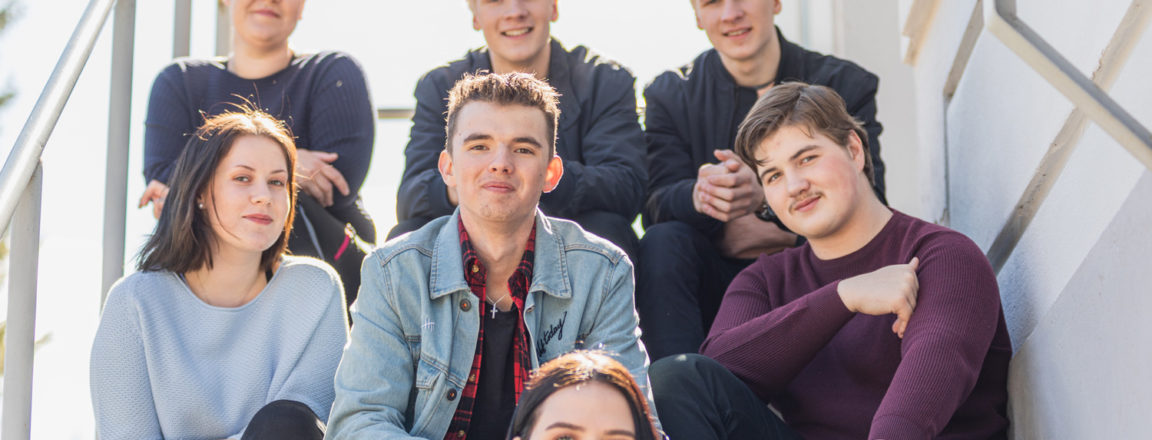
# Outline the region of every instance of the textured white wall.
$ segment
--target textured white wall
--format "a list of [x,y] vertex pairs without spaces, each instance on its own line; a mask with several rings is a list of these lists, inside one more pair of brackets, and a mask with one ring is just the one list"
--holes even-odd
[[[1146,370],[1152,363],[1152,345],[1142,339],[1152,328],[1143,317],[1152,305],[1152,232],[1152,174],[1102,130],[1090,123],[1048,196],[998,276],[1006,317],[1016,353],[1011,369],[1010,394],[1015,438],[1137,438],[1148,435],[1152,410],[1152,377]],[[1010,214],[1044,155],[1073,110],[1073,105],[989,31],[981,31],[953,98],[944,97],[943,88],[976,1],[939,1],[913,68],[920,162],[918,178],[926,218],[937,220],[946,209],[948,223],[987,250]],[[1019,0],[1018,15],[1083,72],[1090,75],[1101,63],[1100,56],[1131,3],[1124,0],[1073,3]],[[1152,123],[1152,32],[1145,32],[1109,94],[1148,128]],[[906,15],[914,1],[903,0],[900,10]]]

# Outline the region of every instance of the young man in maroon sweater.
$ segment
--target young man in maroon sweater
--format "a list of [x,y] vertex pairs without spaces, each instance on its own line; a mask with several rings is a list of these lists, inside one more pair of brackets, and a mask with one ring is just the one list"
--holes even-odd
[[735,153],[756,172],[769,206],[787,227],[808,239],[805,245],[759,258],[732,281],[700,355],[674,356],[651,365],[650,374],[655,399],[667,433],[674,439],[781,438],[844,439],[1006,438],[1006,377],[1011,351],[993,271],[978,247],[961,233],[918,220],[884,206],[870,188],[871,166],[863,129],[847,112],[842,98],[829,88],[798,83],[777,85],[757,102],[739,128]]

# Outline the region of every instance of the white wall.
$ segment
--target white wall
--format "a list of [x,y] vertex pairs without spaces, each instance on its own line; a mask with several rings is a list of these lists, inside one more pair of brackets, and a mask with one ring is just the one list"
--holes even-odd
[[[1015,438],[1137,438],[1148,433],[1152,408],[1152,376],[1146,372],[1152,358],[1152,345],[1141,339],[1152,329],[1142,318],[1152,301],[1152,240],[1147,225],[1152,222],[1152,174],[1101,129],[1089,123],[1062,173],[1048,177],[1057,180],[998,276],[1005,313],[1015,350],[1009,386]],[[917,192],[927,219],[942,220],[967,235],[987,251],[1015,207],[1050,145],[1075,107],[991,32],[981,29],[953,97],[944,95],[944,87],[974,7],[991,14],[990,5],[972,1],[940,0],[930,18],[912,69],[919,166],[912,180],[922,183]],[[1088,76],[1100,66],[1102,53],[1131,3],[1123,0],[1055,3],[1039,0],[1018,0],[1018,16]],[[1109,94],[1148,128],[1152,123],[1152,32],[1145,32]],[[900,9],[904,15],[920,0],[903,0]]]

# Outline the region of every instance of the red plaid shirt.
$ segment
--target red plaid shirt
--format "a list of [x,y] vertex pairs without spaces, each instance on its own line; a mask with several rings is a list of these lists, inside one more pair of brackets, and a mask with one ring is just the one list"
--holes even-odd
[[[459,404],[445,436],[445,440],[456,440],[465,438],[471,421],[477,392],[477,381],[480,376],[485,332],[483,314],[488,313],[493,306],[486,301],[486,270],[477,253],[470,243],[468,234],[461,219],[458,226],[466,281],[481,306],[475,309],[481,314],[480,325],[474,358],[468,381],[461,395]],[[525,251],[517,268],[507,282],[513,304],[511,311],[517,314],[516,325],[513,335],[513,379],[516,401],[518,401],[530,372],[531,365],[528,338],[523,319],[524,303],[533,274],[533,268],[535,237],[535,225],[527,240]]]

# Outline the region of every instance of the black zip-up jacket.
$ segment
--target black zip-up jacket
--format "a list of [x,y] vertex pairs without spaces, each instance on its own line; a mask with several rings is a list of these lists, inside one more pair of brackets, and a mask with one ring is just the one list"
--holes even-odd
[[[556,150],[564,162],[564,172],[558,187],[541,197],[540,208],[546,215],[568,218],[590,211],[600,210],[619,214],[630,220],[635,218],[642,204],[647,177],[644,159],[645,150],[643,133],[636,110],[635,79],[630,71],[580,45],[570,51],[552,39],[548,82],[559,92],[560,114]],[[428,72],[418,83],[415,92],[417,101],[409,143],[405,149],[406,165],[397,196],[397,218],[402,221],[417,217],[433,218],[453,213],[455,208],[447,198],[446,186],[438,172],[437,163],[440,152],[445,148],[447,100],[450,89],[464,74],[493,70],[487,47],[469,51],[463,58]]]
[[[721,222],[695,210],[691,198],[699,167],[707,163],[715,163],[714,149],[733,149],[736,133],[733,127],[747,114],[736,114],[737,83],[724,67],[717,51],[711,48],[699,55],[691,64],[659,74],[645,90],[646,105],[645,124],[649,170],[648,194],[644,214],[645,226],[675,220],[688,223],[711,237],[723,227]],[[863,123],[874,168],[875,190],[884,202],[884,169],[878,139],[883,127],[876,121],[878,77],[853,63],[804,49],[784,39],[783,35],[777,30],[781,46],[781,57],[777,72],[777,83],[798,81],[831,87],[844,98],[848,112]]]

